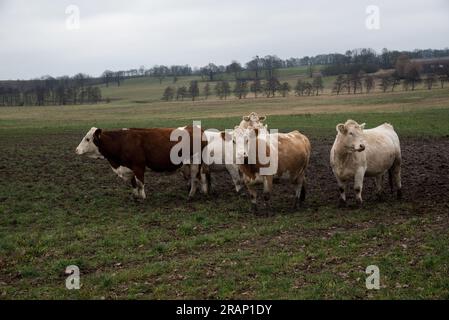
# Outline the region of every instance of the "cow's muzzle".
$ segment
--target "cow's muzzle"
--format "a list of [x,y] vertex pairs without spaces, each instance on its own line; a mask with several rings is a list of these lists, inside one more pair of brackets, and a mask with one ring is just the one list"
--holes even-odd
[[358,149],[355,149],[355,151],[359,152],[363,152],[365,149],[366,148],[365,145],[361,144]]

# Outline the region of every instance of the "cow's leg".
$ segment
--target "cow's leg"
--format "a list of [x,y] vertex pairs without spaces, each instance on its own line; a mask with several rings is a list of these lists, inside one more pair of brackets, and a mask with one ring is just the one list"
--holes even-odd
[[133,194],[137,197],[143,199],[147,198],[146,197],[144,186],[144,178],[145,168],[143,167],[134,167],[133,170],[135,177],[131,180],[133,181],[134,179],[133,188]]
[[248,193],[249,191],[251,202],[251,209],[253,213],[257,213],[257,191],[255,187],[255,184],[250,181],[250,179],[245,177],[245,183],[247,187]]
[[356,171],[356,172],[354,180],[354,190],[356,195],[356,199],[359,206],[361,207],[363,203],[362,194],[363,187],[363,183],[365,171],[363,168],[361,168]]
[[189,191],[191,188],[190,170],[190,166],[188,165],[183,165],[180,170],[180,172],[186,182],[186,186]]
[[382,197],[383,181],[384,176],[385,175],[381,174],[375,177],[376,193],[377,199],[380,200],[384,197]]
[[395,185],[397,189],[397,199],[401,199],[402,197],[402,193],[401,174],[401,165],[400,160],[396,160],[393,166],[392,171],[393,178]]
[[271,214],[272,209],[271,207],[270,198],[272,190],[273,184],[273,176],[269,175],[271,176],[264,176],[263,179],[263,197],[266,204],[267,209]]
[[304,174],[300,174],[295,180],[296,189],[295,196],[294,210],[296,210],[300,208],[301,204],[305,199],[306,190],[305,189],[305,178]]
[[236,192],[239,193],[243,188],[244,184],[241,177],[237,166],[235,165],[230,164],[226,165],[226,168],[231,177],[235,187]]
[[268,201],[270,199],[270,195],[272,191],[273,177],[274,176],[264,176],[263,179],[263,190],[264,200]]
[[210,176],[209,168],[202,165],[200,170],[201,172],[201,188],[203,193],[205,194],[209,194],[211,186],[211,174]]
[[134,198],[138,198],[139,196],[139,194],[137,186],[137,181],[136,176],[133,176],[131,180],[131,184],[133,189],[133,194]]
[[339,206],[341,207],[345,207],[346,205],[346,196],[347,186],[347,182],[342,180],[337,177],[336,177],[339,190],[339,196],[340,194],[339,201]]
[[200,174],[200,166],[195,164],[191,164],[193,165],[190,165],[190,186],[191,186],[188,198],[189,201],[191,201],[196,193],[198,185]]

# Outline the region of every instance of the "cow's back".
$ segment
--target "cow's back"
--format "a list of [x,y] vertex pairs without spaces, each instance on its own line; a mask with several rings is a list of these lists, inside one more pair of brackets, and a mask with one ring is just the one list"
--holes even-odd
[[396,160],[400,161],[401,157],[401,152],[399,138],[394,129],[390,124],[386,123],[375,128],[367,129],[363,131],[366,147],[366,166],[367,168],[366,175],[375,175],[390,168]]
[[155,128],[153,129],[147,129],[141,133],[142,146],[145,153],[146,166],[156,172],[171,171],[175,170],[181,166],[178,164],[174,165],[170,158],[170,154],[172,147],[179,142],[174,141],[170,141],[170,136],[174,129],[170,128]]
[[[125,158],[133,158],[132,160],[136,162],[143,163],[152,170],[157,172],[174,171],[183,165],[181,164],[174,164],[170,157],[171,151],[174,146],[180,142],[176,141],[171,141],[170,137],[175,128],[152,128],[146,129],[132,128],[130,129],[121,131],[123,137],[121,142],[122,146],[121,149]],[[187,127],[182,129],[185,130],[189,133],[190,156],[193,152],[193,131],[192,127]],[[201,148],[205,145],[202,141]]]
[[311,145],[309,139],[298,131],[294,131],[289,133],[278,133],[278,175],[282,175],[285,171],[300,171],[304,169],[308,164],[310,159],[311,149]]

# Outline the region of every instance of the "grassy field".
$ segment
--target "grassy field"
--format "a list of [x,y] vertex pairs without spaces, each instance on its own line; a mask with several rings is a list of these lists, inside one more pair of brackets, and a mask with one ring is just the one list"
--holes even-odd
[[[191,80],[198,80],[200,83],[200,99],[204,99],[204,93],[203,89],[207,81],[199,76],[180,76],[175,84],[172,77],[167,77],[160,83],[158,79],[151,77],[134,78],[124,81],[119,88],[114,82],[107,86],[101,86],[103,97],[111,99],[114,104],[133,103],[142,104],[161,100],[165,87],[170,86],[175,88],[185,86],[188,88]],[[307,67],[292,68],[280,69],[276,71],[277,75],[281,82],[288,81],[293,88],[296,83],[298,78],[303,78],[310,81]],[[232,89],[234,87],[235,79],[233,74],[220,74],[216,76],[216,81],[223,80],[229,80]],[[326,92],[329,92],[335,77],[325,77],[324,81]],[[213,89],[216,82],[210,82],[212,100],[215,95]],[[247,75],[245,71],[240,74],[241,77],[253,77],[253,75]],[[321,66],[315,66],[315,71],[319,70]]]
[[[151,77],[130,78],[126,80],[118,88],[115,83],[111,83],[107,88],[105,85],[100,86],[102,90],[102,95],[104,99],[109,99],[113,105],[146,104],[160,101],[163,95],[164,90],[169,86],[175,89],[185,85],[188,88],[191,81],[195,80],[199,81],[200,96],[196,100],[205,100],[204,89],[207,83],[210,85],[210,94],[208,102],[217,100],[214,90],[216,82],[220,80],[228,80],[232,91],[235,85],[235,76],[232,74],[220,74],[216,76],[215,81],[209,81],[198,76],[181,76],[177,78],[177,83],[173,82],[173,77],[165,77],[161,84],[158,79]],[[291,98],[295,96],[294,87],[299,79],[312,83],[314,79],[310,78],[308,67],[298,67],[296,68],[288,68],[276,70],[276,75],[281,83],[288,82],[291,87],[291,92],[287,95]],[[337,76],[325,76],[323,79],[323,89],[320,94],[333,97],[332,90]],[[384,95],[386,99],[390,99],[389,94],[393,96],[398,93],[404,93],[404,88],[398,85],[393,92],[387,91],[388,94],[383,93],[379,86],[379,81],[378,79],[372,92]],[[417,91],[427,91],[424,80],[421,84],[417,85]],[[255,75],[247,75],[245,71],[240,74],[240,77],[252,78]],[[254,96],[250,91],[245,100],[254,100]],[[320,71],[322,66],[314,66],[313,72]],[[227,100],[236,100],[237,98],[231,93]],[[435,84],[433,91],[439,89],[439,84]],[[347,92],[342,92],[343,96]],[[263,96],[260,92],[258,96]],[[413,92],[408,94],[413,96]],[[304,97],[301,99],[308,99]]]
[[[45,298],[130,299],[196,298],[355,299],[449,299],[449,225],[448,175],[449,89],[348,96],[296,97],[265,99],[190,101],[165,103],[159,101],[159,83],[150,84],[144,78],[127,81],[121,88],[110,87],[102,94],[116,100],[104,105],[30,108],[0,108],[0,299]],[[267,114],[269,127],[284,130],[299,129],[311,138],[314,151],[308,176],[310,187],[305,207],[295,213],[290,210],[291,190],[284,186],[275,185],[274,216],[263,217],[250,214],[248,197],[234,194],[229,177],[219,174],[214,196],[199,195],[194,202],[188,204],[185,183],[179,175],[146,174],[148,199],[142,203],[132,202],[129,189],[114,175],[105,161],[86,159],[75,155],[74,149],[90,126],[106,128],[168,126],[186,125],[193,120],[203,120],[203,127],[234,128],[241,116],[252,111]],[[397,202],[391,195],[379,202],[371,195],[372,183],[367,181],[365,208],[337,209],[338,191],[328,165],[328,155],[335,133],[335,125],[348,118],[365,122],[371,127],[387,121],[393,124],[403,140],[405,199]],[[81,271],[81,290],[70,291],[65,288],[65,266],[78,265]],[[365,268],[369,265],[378,265],[381,273],[381,290],[367,290],[365,286]]]

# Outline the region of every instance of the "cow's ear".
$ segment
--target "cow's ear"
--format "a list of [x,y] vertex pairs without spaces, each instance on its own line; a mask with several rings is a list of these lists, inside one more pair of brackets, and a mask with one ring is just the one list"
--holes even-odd
[[94,134],[93,137],[94,135],[94,142],[97,143],[100,139],[102,131],[102,129],[97,129]]
[[224,141],[229,141],[233,139],[233,135],[229,132],[225,131],[221,131],[223,132],[220,132],[221,136]]
[[364,129],[366,124],[364,123],[360,125],[360,127],[363,131]]
[[241,118],[245,121],[249,121],[250,119],[250,117],[248,116],[244,116]]
[[260,122],[261,121],[265,121],[266,120],[266,116],[261,116],[263,117],[259,117]]
[[336,128],[337,132],[342,133],[340,134],[344,134],[346,133],[346,129],[344,124],[340,123],[341,124],[338,124]]
[[222,131],[221,133],[220,131],[221,137],[224,141],[226,141],[226,138],[230,136],[224,131]]

